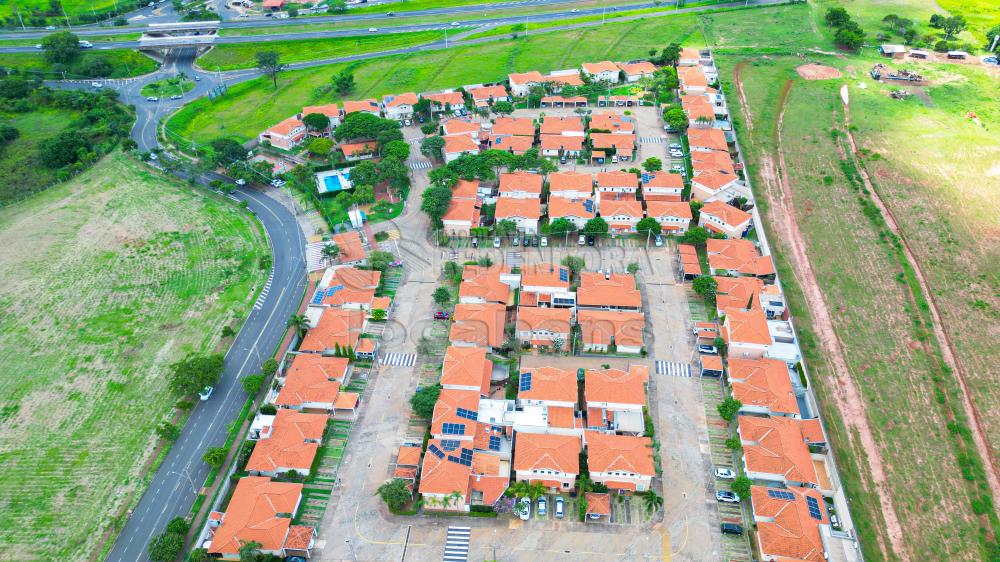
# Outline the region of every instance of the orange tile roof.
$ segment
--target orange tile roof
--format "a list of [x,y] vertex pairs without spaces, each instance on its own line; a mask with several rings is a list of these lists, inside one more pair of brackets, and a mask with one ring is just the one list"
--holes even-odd
[[491,149],[507,151],[519,155],[524,153],[533,147],[534,141],[533,136],[508,135],[506,134],[501,136],[491,135],[489,141]]
[[583,82],[578,73],[573,73],[569,74],[551,74],[542,77],[543,81],[550,84],[557,84],[571,86],[582,86]]
[[268,129],[266,132],[283,136],[287,136],[291,135],[292,131],[297,128],[304,127],[304,123],[296,117],[289,117]]
[[263,550],[280,550],[291,525],[291,518],[299,502],[303,488],[303,484],[272,482],[268,477],[246,476],[237,481],[233,495],[227,507],[222,525],[216,529],[209,549],[210,554],[237,554],[245,542],[258,542]]
[[334,404],[334,408],[338,410],[351,410],[357,407],[360,397],[358,393],[348,392],[341,392],[338,396],[336,401]]
[[522,432],[517,435],[514,456],[514,469],[518,471],[545,470],[552,470],[572,475],[579,474],[579,454],[581,450],[581,441],[579,436],[547,434],[531,434]]
[[723,311],[726,316],[721,332],[723,338],[727,344],[736,343],[771,345],[773,342],[769,332],[765,314],[758,306],[748,310],[736,309],[730,309]]
[[663,171],[659,171],[654,173],[647,182],[643,184],[644,189],[683,189],[683,177],[679,174],[675,174]]
[[625,171],[611,171],[609,172],[599,172],[596,176],[596,184],[598,188],[623,187],[637,188],[639,184],[639,178],[633,173]]
[[593,188],[593,179],[591,175],[586,173],[566,171],[552,173],[548,175],[550,193],[556,193],[566,191],[570,191],[590,193]]
[[701,119],[708,121],[710,123],[714,122],[716,114],[714,106],[703,96],[685,96],[692,99],[682,101],[682,107],[689,120],[694,121]]
[[312,106],[307,106],[303,107],[301,113],[303,116],[314,113],[324,115],[330,118],[339,118],[341,114],[339,106],[336,104],[324,104],[326,105]]
[[540,83],[544,82],[544,78],[537,70],[524,73],[511,73],[508,78],[510,83],[513,84],[524,85],[534,83]]
[[[385,107],[396,107],[404,105],[414,105],[418,103],[419,99],[415,93],[409,92],[411,93],[405,93],[394,96],[390,101],[385,102]],[[385,96],[384,99],[388,99],[391,96]]]
[[554,95],[544,96],[541,101],[543,103],[548,103],[552,104],[556,103],[571,104],[582,103],[586,104],[588,101],[586,97],[582,96],[573,96],[569,97]]
[[[766,558],[778,557],[781,561],[824,562],[826,558],[819,526],[829,524],[823,497],[818,491],[806,488],[792,487],[782,489],[783,492],[791,493],[795,499],[788,500],[771,497],[768,493],[772,488],[754,485],[751,489],[752,505],[757,528],[758,542],[761,550]],[[811,517],[806,499],[811,497],[820,507],[819,519]]]
[[540,137],[540,146],[542,150],[582,151],[585,140],[584,136],[572,136],[548,134],[542,134]]
[[369,354],[374,353],[377,348],[377,342],[372,338],[361,338],[358,342],[356,349],[356,353],[367,353]]
[[349,364],[348,358],[330,357],[307,353],[303,353],[295,356],[286,376],[284,384],[274,403],[279,406],[299,406],[305,403],[334,404]]
[[332,293],[327,293],[323,298],[321,302],[323,305],[327,305],[335,307],[340,307],[347,304],[357,304],[370,305],[374,298],[375,293],[375,289],[357,289],[345,287]]
[[289,531],[284,543],[284,548],[292,550],[308,550],[316,533],[316,528],[306,525],[297,525],[289,527]]
[[597,133],[591,133],[591,140],[592,146],[596,149],[603,149],[616,148],[620,153],[631,154],[635,146],[635,135],[629,134]]
[[534,136],[535,132],[535,124],[531,118],[498,117],[493,125],[491,132],[495,135],[511,135]]
[[680,59],[700,59],[700,50],[693,48],[681,48]]
[[364,99],[366,100],[352,101],[344,101],[344,109],[345,115],[357,112],[366,112],[378,114],[380,110],[378,101],[374,99]]
[[308,331],[301,345],[299,350],[320,353],[334,349],[338,345],[342,348],[347,347],[354,348],[357,343],[364,325],[365,317],[365,311],[329,308],[324,310],[317,325]]
[[710,171],[714,171],[736,176],[732,158],[727,151],[711,150],[713,151],[695,151],[691,152],[692,163],[694,175],[696,177],[703,173]]
[[617,66],[629,76],[649,74],[653,74],[656,70],[656,66],[648,61],[640,61],[633,63],[617,63]]
[[348,266],[340,266],[335,270],[331,280],[330,285],[342,285],[347,288],[358,289],[375,289],[379,286],[381,279],[381,272],[374,270],[363,270]]
[[586,492],[585,494],[586,508],[587,515],[591,514],[603,516],[610,516],[610,495],[607,493],[600,493]]
[[636,220],[642,219],[644,215],[643,207],[641,202],[633,199],[602,199],[600,203],[600,212],[601,216],[607,218],[619,216],[626,216]]
[[702,368],[710,370],[721,371],[723,370],[723,364],[721,356],[715,355],[700,355],[700,359]]
[[246,465],[247,471],[272,472],[281,468],[294,469],[303,474],[308,473],[311,467],[328,421],[328,416],[324,414],[310,414],[288,409],[278,409],[270,437],[258,441]]
[[629,371],[617,369],[588,369],[585,373],[585,384],[584,395],[589,408],[590,402],[602,402],[619,404],[646,405],[646,389],[645,385],[648,381],[648,368],[641,365],[631,365]]
[[737,176],[726,173],[711,171],[707,171],[692,178],[692,183],[703,187],[708,191],[713,193],[718,191],[738,180]]
[[474,468],[470,480],[470,489],[475,492],[480,492],[482,495],[482,505],[492,505],[502,496],[509,486],[509,477],[505,475],[495,475],[475,474],[475,464],[477,457],[491,457],[491,455],[487,455],[480,453],[474,453],[473,458]]
[[708,83],[706,76],[700,67],[695,66],[693,67],[678,67],[677,72],[678,78],[682,86],[682,90],[685,87],[707,87]]
[[424,494],[449,494],[453,492],[459,492],[464,498],[468,498],[470,483],[471,467],[447,460],[447,456],[459,451],[445,451],[442,445],[442,439],[431,439],[428,443],[428,449],[433,444],[446,455],[441,458],[429,451],[424,455],[419,486],[419,493]]
[[467,264],[463,266],[462,279],[464,281],[470,280],[485,275],[492,275],[509,274],[511,270],[510,266],[500,264],[496,264],[488,266],[483,266],[472,264]]
[[417,468],[413,467],[397,466],[393,472],[393,478],[398,478],[406,480],[415,480],[417,472]]
[[584,344],[610,345],[613,336],[616,345],[643,346],[643,331],[645,324],[644,315],[640,312],[617,311],[611,310],[581,310],[578,314],[578,322],[581,327]]
[[719,129],[709,128],[702,129],[696,128],[688,129],[688,135],[689,145],[693,148],[707,148],[711,150],[723,151],[728,153],[728,146],[723,131]]
[[476,387],[482,395],[487,395],[489,391],[493,365],[492,361],[486,358],[486,348],[448,346],[443,360],[441,384],[447,386]]
[[344,155],[348,157],[371,154],[373,153],[377,144],[373,141],[364,141],[366,142],[352,143],[344,143],[340,144],[340,148]]
[[746,309],[752,306],[759,306],[759,300],[755,297],[763,287],[763,281],[754,277],[742,277],[714,276],[717,284],[716,295],[716,306],[719,311],[730,309]]
[[636,281],[634,275],[616,273],[607,275],[596,272],[580,272],[580,284],[577,292],[578,306],[607,306],[641,308],[642,304],[641,294],[636,287]]
[[517,312],[517,331],[535,331],[546,330],[558,334],[570,334],[572,326],[572,315],[569,308],[542,308],[531,306],[519,306]]
[[479,226],[481,213],[481,204],[477,199],[457,198],[453,197],[449,203],[449,207],[442,217],[442,221],[464,221],[469,223],[471,229]]
[[427,94],[423,94],[422,97],[429,100],[435,104],[442,106],[446,104],[454,106],[455,105],[460,105],[464,103],[464,99],[461,93],[456,91],[448,92]]
[[582,119],[578,117],[568,117],[546,116],[540,127],[540,133],[544,134],[563,135],[568,132],[579,132],[581,137],[584,131],[584,127]]
[[421,458],[421,447],[414,445],[404,445],[399,448],[396,464],[404,466],[418,466]]
[[506,309],[504,305],[491,303],[479,304],[459,304],[455,308],[454,317],[455,321],[451,328],[449,341],[473,342],[477,345],[493,347],[500,347],[504,341],[504,330],[506,318]]
[[476,199],[478,196],[479,180],[468,180],[460,179],[452,190],[452,199]]
[[623,490],[636,491],[636,482],[628,482],[611,480],[607,480],[603,483],[610,489],[615,490]]
[[583,63],[582,66],[583,70],[591,74],[598,74],[602,72],[613,72],[617,73],[619,70],[618,66],[614,63],[610,61],[602,61],[595,63]]
[[819,418],[811,418],[813,419],[800,420],[800,429],[805,440],[810,443],[826,443],[826,438],[823,432],[822,426]]
[[678,244],[678,253],[682,255],[686,255],[697,256],[697,250],[694,245],[686,244]]
[[647,215],[654,218],[663,217],[674,217],[691,220],[693,216],[691,210],[690,203],[681,201],[674,202],[668,201],[653,201],[647,200],[646,205]]
[[364,247],[359,234],[356,230],[333,235],[332,240],[339,248],[340,252],[338,256],[339,261],[343,263],[358,261],[367,258],[367,252]]
[[464,433],[457,435],[449,434],[448,438],[456,439],[463,436],[473,438],[477,428],[477,421],[458,416],[457,409],[462,408],[474,412],[479,411],[479,402],[481,394],[479,390],[460,390],[444,388],[441,392],[435,406],[431,422],[431,433],[435,435],[443,434],[443,423],[452,423],[464,425]]
[[592,204],[589,211],[585,208],[584,200],[565,198],[567,197],[550,197],[548,204],[547,213],[551,221],[557,218],[570,217],[578,217],[582,219],[587,219],[594,218],[596,206]]
[[518,217],[528,219],[539,219],[541,216],[541,204],[539,199],[526,199],[511,197],[505,197],[501,196],[497,200],[494,213],[497,220]]
[[496,85],[492,86],[486,86],[471,88],[467,90],[474,100],[484,100],[504,98],[508,97],[508,93],[506,89],[503,85]]
[[[569,280],[569,269],[561,265],[541,263],[522,266],[522,287],[556,287],[568,289],[570,285]],[[567,279],[565,282],[561,278]]]
[[518,390],[518,400],[531,400],[575,403],[578,399],[577,384],[577,373],[573,371],[552,367],[539,367],[535,368],[522,368],[521,373],[531,373],[531,382],[530,389]]
[[737,227],[743,225],[753,217],[742,210],[721,201],[712,201],[704,205],[701,210],[702,215],[706,214],[717,217],[731,227]]
[[481,129],[481,125],[464,119],[447,119],[440,122],[446,135],[452,135],[474,133],[478,134]]
[[743,445],[743,452],[747,470],[751,472],[784,476],[788,481],[818,484],[816,472],[807,446],[801,432],[799,419],[780,417],[754,417],[740,415],[738,419],[739,432]]
[[707,251],[710,270],[732,270],[745,275],[763,276],[775,274],[774,264],[769,256],[761,256],[752,242],[744,239],[708,239],[707,244]]
[[576,416],[574,407],[547,406],[547,413],[548,421],[550,427],[569,429],[578,429],[582,428],[582,420]]
[[506,193],[521,192],[534,193],[541,194],[544,177],[542,175],[523,171],[519,171],[511,173],[500,173],[499,190],[501,196]]
[[799,414],[799,407],[790,380],[788,366],[782,361],[765,358],[756,360],[729,358],[729,379],[734,397],[745,405],[768,408],[771,412]]
[[635,130],[635,124],[621,115],[609,112],[603,112],[599,113],[594,113],[591,118],[589,125],[591,131],[598,130],[603,131],[607,131],[611,134],[633,133]]
[[446,153],[478,152],[480,148],[478,141],[465,134],[455,134],[443,136],[445,143],[444,149]]
[[466,277],[463,273],[463,280],[459,287],[459,298],[478,298],[488,302],[495,302],[507,305],[512,301],[512,291],[510,286],[500,280],[501,269],[487,269],[478,275]]
[[591,472],[601,472],[622,471],[647,476],[655,476],[653,460],[652,440],[648,437],[639,437],[607,434],[602,432],[592,431],[586,431],[588,467]]
[[378,297],[374,298],[371,305],[373,309],[377,309],[388,310],[391,306],[392,302],[392,298],[388,296]]

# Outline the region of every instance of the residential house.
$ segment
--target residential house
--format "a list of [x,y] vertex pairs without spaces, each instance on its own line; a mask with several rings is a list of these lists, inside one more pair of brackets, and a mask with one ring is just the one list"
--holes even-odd
[[466,266],[466,270],[463,274],[463,280],[459,287],[459,302],[465,304],[475,304],[492,303],[501,304],[506,307],[512,305],[514,300],[512,287],[502,279],[506,274],[504,267],[486,267]]
[[465,101],[461,92],[455,91],[446,91],[446,92],[423,94],[422,97],[430,101],[431,114],[450,113],[465,109]]
[[319,284],[320,287],[325,288],[338,285],[348,288],[360,290],[374,290],[379,287],[381,280],[381,272],[374,270],[362,270],[351,266],[341,265],[328,268],[325,273]]
[[532,406],[542,406],[554,408],[564,408],[575,410],[578,400],[578,380],[577,373],[573,371],[554,367],[523,368],[518,380],[519,388],[517,398],[518,404],[523,407]]
[[350,371],[349,359],[342,357],[330,357],[308,353],[296,354],[285,376],[284,381],[273,402],[278,408],[288,408],[310,412],[317,411],[332,413],[338,395]]
[[597,431],[586,431],[585,437],[588,468],[592,482],[603,484],[611,490],[616,490],[620,493],[629,492],[642,492],[650,489],[651,480],[655,474],[652,439],[647,437],[609,434]]
[[754,480],[763,480],[781,483],[787,486],[810,486],[815,487],[819,485],[816,469],[803,432],[800,420],[787,417],[765,417],[740,415],[737,419],[738,423],[737,431],[742,443],[744,470],[748,477]]
[[466,135],[477,141],[480,139],[482,128],[480,124],[464,119],[453,118],[440,121],[445,136],[462,135]]
[[583,351],[603,353],[615,349],[618,353],[637,354],[641,352],[643,344],[643,330],[645,326],[645,316],[640,312],[631,312],[600,310],[579,310],[578,315],[578,323],[581,327]]
[[[621,194],[627,194],[626,200],[636,200],[635,195],[638,189],[639,179],[634,173],[625,171],[612,171],[608,172],[598,172],[596,176],[596,191],[600,200],[616,198],[621,196]],[[615,194],[606,198],[604,194]]]
[[540,134],[545,135],[558,135],[584,138],[585,134],[585,130],[583,122],[580,117],[570,117],[546,116],[540,126]]
[[420,480],[418,490],[422,497],[424,509],[435,510],[469,511],[470,481],[472,474],[471,461],[474,454],[469,446],[459,447],[464,443],[449,436],[445,439],[434,438],[428,441],[427,451],[424,455],[420,473]]
[[320,318],[316,325],[307,332],[300,346],[300,351],[329,355],[338,355],[344,353],[348,350],[355,350],[357,346],[366,321],[365,311],[344,309],[327,308],[322,310]]
[[703,274],[703,272],[698,254],[696,249],[693,245],[687,244],[678,244],[678,264],[684,279],[692,279]]
[[635,134],[635,123],[631,118],[618,114],[610,112],[600,112],[592,115],[589,124],[589,129],[591,133],[602,133],[626,135],[631,135]]
[[[575,293],[570,293],[570,270],[566,267],[558,264],[541,263],[537,264],[527,264],[522,266],[521,281],[521,288],[522,294],[526,292],[543,294],[552,296],[552,305],[557,307],[562,306],[575,306]],[[560,301],[560,298],[567,299],[571,302]]]
[[623,273],[614,273],[604,272],[580,272],[580,282],[577,292],[577,303],[579,308],[588,309],[634,311],[642,311],[642,300],[640,291],[636,287],[635,275]]
[[716,294],[716,301],[717,315],[721,317],[727,309],[748,309],[761,302],[755,296],[759,294],[764,287],[763,281],[757,277],[743,276],[732,277],[728,276],[714,276],[717,285]]
[[525,73],[513,73],[509,74],[508,80],[511,92],[514,96],[521,97],[527,96],[531,88],[535,86],[539,86],[545,83],[544,77],[537,71],[533,71]]
[[729,202],[737,195],[734,188],[738,186],[739,178],[734,174],[712,170],[696,174],[691,180],[691,200],[704,202],[719,201]]
[[568,435],[520,433],[516,436],[514,459],[515,480],[519,481],[539,482],[551,491],[558,492],[567,492],[574,489],[576,479],[579,474],[579,455],[581,451],[581,440],[578,436]]
[[527,234],[537,234],[541,215],[541,204],[539,199],[528,199],[506,196],[502,196],[497,199],[494,216],[496,221],[509,220],[514,222],[518,231]]
[[461,303],[456,305],[454,315],[455,322],[451,326],[449,339],[453,345],[468,347],[485,347],[491,350],[502,347],[504,343],[504,330],[506,319],[506,309],[504,305],[492,303],[478,304],[465,304]]
[[712,232],[724,235],[728,238],[741,238],[746,235],[752,226],[752,216],[747,212],[721,201],[713,201],[705,204],[700,211],[699,225]]
[[532,148],[534,143],[534,138],[530,136],[508,135],[491,135],[489,139],[489,144],[491,149],[504,151],[516,155],[522,155]]
[[322,136],[329,136],[333,129],[342,123],[343,113],[338,104],[325,104],[316,106],[307,106],[303,107],[298,117],[301,121],[306,115],[313,114],[321,114],[327,117],[331,124]]
[[760,290],[759,303],[765,312],[769,320],[783,317],[786,310],[786,303],[782,292],[779,286],[775,285],[766,285]]
[[747,275],[759,277],[772,277],[775,273],[774,265],[770,256],[761,256],[753,242],[743,239],[708,239],[707,244],[707,250],[709,267],[712,272],[723,271],[732,276],[739,275]]
[[753,307],[747,310],[737,309],[729,309],[725,311],[725,319],[722,325],[721,335],[727,345],[729,358],[759,359],[763,357],[774,342],[770,333],[765,314],[759,307]]
[[621,69],[614,63],[610,61],[603,61],[596,63],[583,63],[581,66],[583,73],[588,76],[594,81],[604,81],[614,83],[620,82]]
[[493,367],[493,362],[486,357],[487,353],[486,348],[449,346],[445,352],[440,383],[443,389],[470,391],[479,392],[481,396],[486,397],[489,393]]
[[396,467],[393,473],[393,478],[397,478],[409,481],[409,485],[412,490],[412,486],[415,481],[421,462],[422,450],[419,445],[403,444],[398,451],[396,461]]
[[549,202],[551,206],[552,197],[558,197],[570,199],[586,199],[590,198],[593,192],[593,178],[589,173],[585,173],[570,171],[561,171],[548,174],[549,190]]
[[482,388],[478,387],[473,390],[460,390],[452,388],[442,389],[435,405],[431,421],[430,433],[434,439],[450,439],[472,442],[477,428],[477,415]]
[[246,465],[246,470],[254,475],[277,476],[293,471],[301,475],[308,475],[310,471],[329,419],[329,415],[299,412],[291,409],[279,409],[273,417],[272,425],[262,430]]
[[338,260],[342,265],[366,265],[368,255],[358,231],[349,231],[333,235],[332,240],[339,248]]
[[586,97],[582,96],[565,96],[551,95],[549,96],[545,96],[541,99],[540,106],[543,108],[584,107],[588,107],[588,101]]
[[784,361],[766,358],[753,360],[749,359],[731,358],[728,363],[729,377],[733,397],[743,403],[739,412],[747,414],[758,414],[774,416],[800,417],[799,406],[791,382],[789,367]]
[[584,83],[578,70],[572,69],[566,70],[554,71],[548,75],[543,76],[543,81],[550,91],[557,93],[567,86],[582,86]]
[[450,235],[469,235],[472,228],[477,228],[480,224],[482,200],[478,197],[479,189],[479,180],[459,180],[454,189],[448,209],[442,217],[444,231]]
[[905,57],[906,53],[906,47],[902,45],[883,44],[878,47],[879,54],[891,58],[897,58],[901,59]]
[[664,234],[675,235],[683,235],[687,230],[692,219],[692,214],[689,202],[677,201],[647,200],[646,201],[646,215],[655,219],[661,225],[661,230]]
[[815,489],[800,487],[777,488],[762,486],[752,486],[751,496],[759,561],[792,560],[803,562],[825,562],[829,559],[824,544],[824,535],[829,532],[830,521],[822,494]]
[[386,95],[383,99],[383,104],[386,118],[390,119],[394,119],[401,122],[412,119],[414,112],[414,106],[418,103],[419,99],[415,93],[406,93],[397,95]]
[[258,139],[261,144],[268,143],[272,146],[284,150],[291,150],[298,146],[306,138],[307,132],[305,124],[296,117],[289,117],[261,133]]
[[582,230],[588,221],[596,216],[595,212],[596,206],[592,199],[570,199],[566,197],[558,196],[550,196],[547,211],[550,223],[555,220],[560,218],[564,218],[570,221],[575,226],[576,230]]
[[592,154],[591,159],[598,163],[602,163],[607,159],[620,162],[627,162],[633,159],[636,148],[636,139],[635,135],[614,134],[600,133],[592,133],[590,138],[592,149]]
[[445,161],[450,162],[457,159],[463,154],[478,154],[480,151],[480,143],[472,137],[466,134],[458,134],[456,135],[447,135],[443,137],[445,142],[444,149]]
[[510,135],[534,137],[535,133],[535,124],[531,118],[498,117],[493,124],[490,130],[492,135],[499,136]]
[[499,181],[499,193],[501,198],[505,197],[509,198],[539,200],[541,196],[544,176],[526,171],[517,171],[512,173],[501,173]]
[[345,117],[353,113],[368,113],[377,116],[381,116],[381,109],[378,101],[374,99],[364,99],[366,100],[352,101],[344,101],[344,111]]
[[652,77],[656,70],[655,65],[648,61],[639,61],[632,63],[617,63],[618,67],[625,76],[627,82],[636,82],[647,77]]
[[482,86],[467,88],[467,90],[477,107],[482,107],[485,105],[490,105],[497,101],[510,101],[509,95],[506,89],[502,84],[488,86]]
[[699,50],[694,48],[682,48],[679,56],[677,65],[685,67],[696,66],[700,65],[702,58]]
[[687,67],[678,67],[677,70],[678,79],[680,84],[680,91],[682,94],[691,95],[705,94],[708,90],[708,80],[704,72],[700,66],[689,66]]
[[690,153],[692,161],[693,175],[696,177],[703,173],[711,171],[719,172],[735,176],[736,174],[736,167],[730,154],[728,150],[705,150],[693,151]]
[[596,519],[599,520],[603,519],[606,520],[610,519],[610,507],[611,503],[610,494],[606,493],[585,492],[586,515],[588,520]]
[[532,347],[547,347],[562,350],[568,349],[571,342],[572,323],[573,315],[571,308],[544,308],[528,306],[519,306],[517,312],[516,333],[519,341]]
[[209,524],[213,529],[210,543],[204,545],[211,555],[221,555],[221,560],[240,560],[240,550],[246,544],[252,542],[259,544],[258,550],[263,554],[269,554],[280,557],[303,554],[308,558],[314,545],[315,527],[292,525],[292,520],[298,509],[302,496],[303,484],[287,482],[275,482],[266,477],[246,476],[238,480],[224,513],[212,512]]
[[687,130],[689,145],[691,152],[719,151],[728,153],[728,144],[726,140],[724,132],[720,129],[710,128],[702,129],[696,128]]
[[637,223],[644,217],[644,211],[641,202],[634,199],[630,200],[626,199],[614,199],[602,197],[599,206],[601,215],[608,224],[609,228],[612,232],[625,233],[635,232]]
[[[587,428],[602,431],[642,435],[645,430],[643,415],[643,409],[647,404],[648,367],[641,365],[631,365],[628,371],[617,369],[589,369],[585,372],[584,387],[584,396],[587,413]],[[630,313],[612,312],[607,314],[632,314]],[[586,311],[580,311],[581,316]]]
[[689,123],[689,128],[706,128],[714,125],[716,117],[716,111],[714,106],[705,95],[683,95],[681,99],[682,108],[688,117]]
[[683,179],[681,175],[664,171],[658,171],[651,174],[645,174],[643,177],[642,190],[643,198],[647,203],[647,212],[649,202],[654,201],[679,202],[681,201],[684,184]]
[[580,156],[584,150],[585,137],[577,136],[542,134],[540,137],[540,151],[542,156],[553,157],[558,157],[563,156],[575,158]]
[[373,141],[364,141],[355,143],[341,143],[339,147],[344,156],[346,161],[351,162],[356,162],[373,158],[377,144]]
[[701,376],[721,377],[725,373],[721,356],[715,355],[699,354],[699,358],[700,372]]

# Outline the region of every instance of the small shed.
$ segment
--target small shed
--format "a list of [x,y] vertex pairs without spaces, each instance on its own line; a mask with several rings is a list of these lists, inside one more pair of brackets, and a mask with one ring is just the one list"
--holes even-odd
[[879,53],[884,56],[892,58],[901,58],[905,56],[906,52],[905,46],[888,44],[884,44],[879,47]]
[[968,53],[963,51],[947,51],[947,59],[954,59],[963,60],[968,57]]
[[909,52],[910,57],[921,59],[925,59],[929,58],[929,53],[926,51],[914,49]]
[[588,492],[585,494],[586,508],[586,513],[588,518],[596,520],[603,519],[610,519],[610,495],[607,493],[598,493]]

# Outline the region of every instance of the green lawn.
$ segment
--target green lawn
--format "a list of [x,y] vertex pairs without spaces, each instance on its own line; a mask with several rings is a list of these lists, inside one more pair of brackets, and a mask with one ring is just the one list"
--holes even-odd
[[283,63],[290,63],[394,49],[424,44],[444,40],[444,31],[419,31],[393,34],[301,40],[271,41],[264,43],[225,44],[216,46],[204,56],[197,60],[200,67],[211,70],[219,69],[225,70],[256,67],[255,53],[264,50],[272,50],[278,52]]
[[[112,9],[116,4],[116,0],[61,0],[61,5],[66,14],[71,17],[84,13],[88,13],[93,10],[99,14],[106,10]],[[18,0],[16,1],[7,1],[0,3],[0,17],[12,16],[19,11],[22,18],[26,18],[30,16],[33,10],[47,11],[50,6],[50,0]]]
[[[97,36],[88,35],[80,38],[94,43],[128,41],[136,41],[141,37],[141,33],[126,33],[128,34]],[[31,38],[13,39],[5,37],[0,39],[0,46],[4,47],[15,46],[33,46],[41,43],[42,39],[38,38]]]
[[[81,58],[66,69],[68,78],[94,78],[86,72],[89,61],[96,60],[105,60],[111,65],[112,71],[107,77],[112,78],[120,78],[143,75],[155,71],[158,67],[158,63],[137,51],[122,49],[121,50],[89,51],[81,54]],[[61,77],[60,73],[54,71],[52,65],[46,61],[40,53],[0,53],[0,67],[12,67],[28,72],[37,73],[48,79],[56,79]]]
[[0,481],[0,559],[79,560],[91,558],[106,529],[120,527],[128,495],[135,502],[146,484],[140,471],[152,452],[154,426],[171,415],[176,398],[165,389],[165,366],[189,352],[218,350],[222,326],[244,316],[253,305],[249,297],[267,276],[258,263],[268,250],[259,229],[228,201],[153,174],[116,152],[82,175],[21,204],[0,210],[0,291],[0,397],[0,462],[9,472]]
[[80,115],[76,112],[66,110],[46,109],[27,113],[0,114],[0,122],[11,124],[19,130],[20,136],[14,142],[0,149],[0,177],[9,178],[16,178],[16,181],[6,181],[0,184],[0,202],[6,203],[23,199],[53,184],[56,179],[56,170],[48,168],[42,165],[37,155],[38,143],[55,135],[66,128],[69,121]]
[[145,85],[141,90],[141,96],[156,96],[160,97],[186,93],[195,87],[195,81],[176,77],[161,80]]

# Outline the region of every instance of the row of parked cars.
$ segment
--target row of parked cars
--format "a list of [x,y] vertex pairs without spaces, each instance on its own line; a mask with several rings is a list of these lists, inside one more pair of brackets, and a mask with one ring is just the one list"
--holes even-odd
[[[526,496],[518,500],[518,510],[517,508],[518,517],[522,520],[528,520],[531,518],[532,504],[532,500]],[[565,499],[561,496],[556,496],[554,503],[554,514],[556,518],[563,518],[565,514]],[[548,502],[547,497],[543,496],[538,498],[537,503],[537,516],[542,517],[546,516],[548,511]]]
[[[549,243],[547,236],[539,236],[525,235],[523,236],[514,236],[511,240],[511,246],[536,247],[548,247]],[[596,242],[596,237],[592,235],[584,235],[580,234],[577,241],[578,246],[595,246]],[[494,237],[492,244],[494,248],[500,248],[502,245],[502,237]],[[662,236],[657,235],[654,240],[655,247],[662,247],[664,243]],[[473,237],[470,245],[474,248],[478,248],[480,243],[478,237]]]

